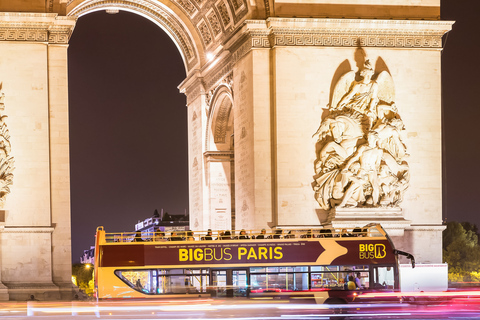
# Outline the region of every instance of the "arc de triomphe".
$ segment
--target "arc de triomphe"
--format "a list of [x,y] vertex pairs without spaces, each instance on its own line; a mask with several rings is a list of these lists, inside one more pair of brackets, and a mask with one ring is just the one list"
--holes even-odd
[[441,37],[451,29],[452,22],[440,21],[440,0],[31,0],[0,2],[0,150],[0,299],[26,299],[33,293],[37,299],[71,298],[70,207],[68,115],[67,48],[77,17],[98,10],[128,10],[151,20],[171,36],[182,56],[188,76],[178,88],[187,95],[189,143],[190,222],[193,230],[266,227],[307,228],[314,226],[353,227],[380,221],[390,233],[397,248],[413,253],[420,263],[441,263],[442,200],[441,195]]

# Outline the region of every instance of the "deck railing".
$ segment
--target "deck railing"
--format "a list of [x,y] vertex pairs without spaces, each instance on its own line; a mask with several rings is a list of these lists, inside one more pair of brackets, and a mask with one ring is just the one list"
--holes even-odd
[[109,233],[105,233],[105,242],[110,243],[145,242],[185,241],[227,241],[238,240],[242,241],[261,240],[296,239],[331,238],[373,237],[385,237],[386,233],[379,224],[371,224],[363,227],[338,229],[330,228],[292,229],[252,230],[233,230],[203,231],[183,231],[185,230],[164,232],[160,231],[156,232],[146,232],[142,233],[138,232]]

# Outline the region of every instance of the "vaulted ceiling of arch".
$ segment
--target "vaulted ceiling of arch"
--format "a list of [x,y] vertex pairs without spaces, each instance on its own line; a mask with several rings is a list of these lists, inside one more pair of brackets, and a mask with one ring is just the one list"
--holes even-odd
[[[205,63],[207,53],[213,52],[240,27],[245,19],[258,16],[259,8],[262,12],[261,16],[265,15],[263,0],[45,0],[54,8],[56,3],[66,2],[66,10],[68,15],[78,15],[108,7],[126,8],[144,14],[157,21],[172,37],[177,44],[183,55],[187,70],[191,70],[196,65]],[[260,8],[256,5],[257,1],[262,4]]]

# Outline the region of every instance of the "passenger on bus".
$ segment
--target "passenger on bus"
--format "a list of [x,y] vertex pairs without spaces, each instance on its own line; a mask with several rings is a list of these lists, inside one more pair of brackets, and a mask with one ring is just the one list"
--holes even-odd
[[231,237],[231,233],[228,229],[226,232],[225,230],[223,237],[222,235],[222,240],[229,240],[233,239]]
[[267,230],[263,228],[261,231],[261,234],[258,235],[254,238],[257,239],[265,239],[266,231]]
[[286,238],[295,238],[295,234],[292,233],[292,231],[291,229],[285,237]]
[[165,238],[165,233],[163,232],[156,232],[154,235],[154,241],[163,241],[167,240]]
[[305,233],[304,238],[312,238],[313,237],[312,234],[312,230],[310,230],[312,229],[308,230],[306,234]]
[[361,276],[359,272],[357,272],[356,275],[355,279],[355,283],[357,288],[360,289],[362,288],[361,280]]
[[355,281],[354,276],[350,275],[348,278],[347,289],[350,290],[355,290],[357,287]]
[[281,229],[276,229],[275,234],[273,236],[274,239],[281,239],[283,230]]
[[221,231],[220,230],[219,235],[216,239],[217,240],[222,240],[224,235],[224,233],[225,232]]
[[355,237],[361,237],[363,236],[362,231],[361,229],[357,227],[358,228],[354,228],[352,232],[352,236]]
[[250,239],[248,235],[247,235],[245,230],[243,228],[240,232],[239,239]]
[[318,237],[321,238],[326,238],[334,236],[332,234],[332,230],[330,229],[320,229]]
[[195,240],[193,231],[189,230],[187,232],[187,239],[185,240],[189,241],[193,241]]
[[182,241],[183,239],[182,237],[178,236],[177,232],[176,231],[172,231],[171,234],[170,241]]
[[212,237],[212,230],[210,229],[207,230],[207,235],[202,239],[204,240],[213,240]]
[[143,288],[142,283],[141,285],[141,280],[139,279],[137,279],[135,286],[136,289],[138,290],[142,290]]
[[141,232],[137,231],[139,232],[136,232],[134,239],[134,242],[143,242],[143,240],[141,236]]

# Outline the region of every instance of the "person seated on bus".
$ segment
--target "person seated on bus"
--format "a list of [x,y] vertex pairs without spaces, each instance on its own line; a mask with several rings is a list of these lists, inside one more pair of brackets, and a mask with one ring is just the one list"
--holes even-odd
[[363,234],[361,228],[357,228],[359,227],[355,228],[352,231],[352,236],[355,237],[363,237]]
[[357,272],[355,278],[355,282],[356,286],[358,289],[362,289],[363,287],[363,286],[361,282],[361,276],[360,272]]
[[171,234],[171,236],[169,240],[172,241],[181,241],[184,239],[178,235],[176,231],[172,231]]
[[246,233],[245,229],[243,229],[240,231],[239,238],[240,239],[250,239],[248,235]]
[[231,234],[232,233],[228,230],[226,231],[225,231],[221,239],[224,240],[230,240],[232,239]]
[[141,291],[143,288],[142,283],[141,285],[141,280],[139,279],[137,279],[135,286],[136,289]]
[[141,232],[137,231],[139,232],[136,232],[134,239],[134,242],[142,242],[144,241],[141,236]]
[[275,233],[273,236],[274,239],[281,239],[283,230],[281,229],[277,229],[276,228]]
[[295,238],[295,234],[292,233],[292,231],[291,229],[285,237],[286,238]]
[[333,237],[332,232],[332,230],[330,229],[320,229],[318,237],[321,238],[329,238]]
[[212,237],[212,230],[210,229],[207,230],[207,234],[204,238],[203,236],[203,240],[213,240]]
[[358,287],[357,286],[355,282],[354,276],[350,275],[348,276],[347,289],[350,290],[354,290]]
[[349,237],[353,236],[347,231],[348,230],[344,228],[344,229],[341,230],[340,237]]
[[189,241],[195,241],[194,235],[193,231],[189,230],[186,233],[186,240]]
[[154,235],[154,241],[163,241],[167,240],[165,238],[165,233],[163,232],[156,232]]
[[368,237],[368,228],[363,228],[362,231],[362,236],[364,237]]
[[221,231],[220,230],[219,235],[216,239],[217,240],[222,240],[224,235],[224,233],[225,232]]
[[261,233],[254,238],[256,239],[265,239],[266,235],[266,229],[263,228],[261,231]]
[[311,238],[313,237],[311,228],[310,230],[308,230],[306,234],[302,235],[302,238]]

